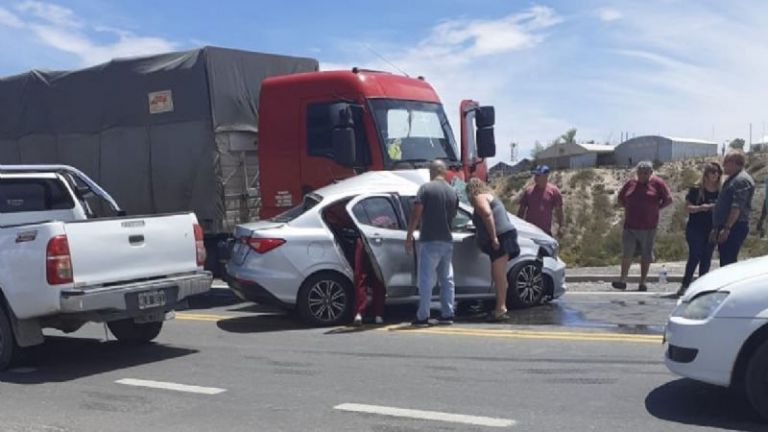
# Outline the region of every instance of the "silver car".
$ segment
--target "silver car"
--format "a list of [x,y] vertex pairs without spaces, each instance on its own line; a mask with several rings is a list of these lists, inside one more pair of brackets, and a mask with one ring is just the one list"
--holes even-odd
[[[235,230],[235,241],[227,267],[230,286],[241,298],[261,303],[270,303],[297,310],[298,314],[306,323],[317,326],[336,325],[350,320],[353,303],[353,255],[355,239],[361,234],[378,275],[384,281],[387,291],[386,304],[409,302],[417,303],[416,253],[409,255],[404,252],[408,217],[419,186],[429,180],[427,170],[369,172],[325,187],[306,195],[303,203],[269,220],[239,225]],[[536,227],[510,214],[517,231],[521,254],[508,263],[508,306],[517,308],[533,306],[560,296],[565,292],[565,264],[557,257],[558,243]],[[495,295],[490,278],[490,260],[476,247],[470,206],[462,203],[453,224],[454,258],[454,276],[457,301],[493,300]]]

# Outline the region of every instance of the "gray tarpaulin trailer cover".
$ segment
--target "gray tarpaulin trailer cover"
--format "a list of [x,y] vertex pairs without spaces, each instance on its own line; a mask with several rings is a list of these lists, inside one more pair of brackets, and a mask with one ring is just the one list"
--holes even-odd
[[207,234],[229,233],[236,223],[255,218],[258,208],[257,107],[261,82],[265,77],[318,70],[318,62],[313,59],[272,55],[211,47],[188,51],[117,60],[78,71],[32,72],[0,79],[0,164],[65,164],[77,167],[104,187],[129,214],[147,214],[193,210]]

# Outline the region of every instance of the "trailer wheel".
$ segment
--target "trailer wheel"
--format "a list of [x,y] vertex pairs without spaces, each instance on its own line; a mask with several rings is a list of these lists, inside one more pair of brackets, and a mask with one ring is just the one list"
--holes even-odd
[[132,319],[123,319],[109,322],[107,324],[112,334],[116,337],[118,341],[123,342],[137,344],[148,343],[158,336],[162,328],[163,321],[143,323],[137,323]]
[[19,349],[16,343],[10,319],[4,306],[0,301],[0,371],[6,370],[12,363]]

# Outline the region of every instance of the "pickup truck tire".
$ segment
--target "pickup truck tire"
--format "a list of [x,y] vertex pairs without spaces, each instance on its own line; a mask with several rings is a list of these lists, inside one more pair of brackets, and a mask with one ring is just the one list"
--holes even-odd
[[744,387],[748,400],[754,409],[764,420],[768,420],[768,339],[755,350],[748,362],[744,382]]
[[162,328],[163,321],[143,323],[137,323],[132,319],[122,319],[124,320],[111,321],[107,323],[108,326],[113,335],[121,342],[138,344],[150,342],[158,336]]
[[13,362],[20,348],[16,345],[15,339],[8,314],[4,306],[0,303],[0,371],[7,369]]
[[348,279],[339,274],[331,272],[322,272],[308,277],[300,288],[297,299],[297,311],[301,320],[307,324],[315,327],[340,325],[350,320],[352,312],[354,300],[352,285]]

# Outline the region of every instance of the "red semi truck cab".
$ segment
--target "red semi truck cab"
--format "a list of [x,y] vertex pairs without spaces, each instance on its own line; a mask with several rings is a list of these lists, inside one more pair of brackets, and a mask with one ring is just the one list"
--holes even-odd
[[493,107],[482,107],[475,101],[463,100],[460,109],[460,147],[456,144],[452,130],[437,94],[426,81],[382,72],[355,70],[302,73],[268,78],[263,81],[260,92],[258,130],[259,178],[262,204],[260,218],[269,218],[299,203],[305,193],[333,182],[370,170],[394,170],[426,167],[430,161],[442,158],[450,168],[451,176],[465,180],[473,176],[486,180],[487,167],[484,159],[496,155],[493,132],[494,116]]

